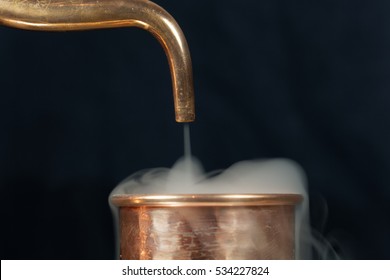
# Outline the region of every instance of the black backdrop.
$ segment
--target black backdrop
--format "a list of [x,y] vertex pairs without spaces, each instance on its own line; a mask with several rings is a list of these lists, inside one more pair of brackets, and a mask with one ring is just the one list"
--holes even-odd
[[[187,38],[192,55],[196,96],[197,120],[191,127],[193,153],[201,160],[207,171],[226,167],[240,160],[259,158],[288,157],[300,163],[307,173],[310,190],[313,227],[330,241],[343,258],[362,259],[390,259],[390,109],[390,1],[272,1],[199,0],[193,1],[158,0],[159,4],[169,11],[180,24]],[[123,29],[68,33],[48,33],[17,30],[1,27],[0,32],[0,151],[1,259],[106,259],[115,258],[112,220],[107,201],[108,194],[120,180],[139,169],[163,166],[169,167],[183,154],[182,125],[174,122],[171,82],[165,55],[157,41],[146,31],[135,29]]]

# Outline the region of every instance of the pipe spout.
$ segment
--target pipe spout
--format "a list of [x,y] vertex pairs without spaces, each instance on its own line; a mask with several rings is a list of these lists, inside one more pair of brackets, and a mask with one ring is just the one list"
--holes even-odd
[[0,0],[0,24],[21,29],[48,31],[66,31],[126,27],[138,27],[146,30],[153,34],[163,47],[168,59],[172,79],[175,113],[177,122],[191,122],[195,119],[194,106],[194,96],[191,60],[187,43],[182,31],[171,15],[158,5],[146,0]]

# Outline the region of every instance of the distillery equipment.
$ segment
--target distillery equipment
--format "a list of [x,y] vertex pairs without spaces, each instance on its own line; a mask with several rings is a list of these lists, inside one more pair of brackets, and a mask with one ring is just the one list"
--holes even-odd
[[[117,207],[119,214],[120,258],[125,259],[295,259],[295,233],[294,220],[295,206],[301,202],[302,196],[294,194],[178,194],[166,195],[121,194],[110,197],[111,203]],[[110,28],[137,27],[148,31],[159,41],[167,56],[172,79],[175,115],[177,122],[191,122],[195,119],[193,83],[191,60],[186,40],[181,29],[171,15],[158,5],[146,0],[0,0],[0,24],[10,27],[38,31],[75,31]],[[145,104],[145,114],[149,112]]]

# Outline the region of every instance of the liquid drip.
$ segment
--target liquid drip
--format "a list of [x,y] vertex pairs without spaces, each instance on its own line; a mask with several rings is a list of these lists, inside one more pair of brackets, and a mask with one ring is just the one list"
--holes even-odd
[[192,155],[191,150],[190,132],[190,129],[189,124],[184,124],[184,156],[186,160],[191,160]]
[[184,173],[185,185],[192,184],[194,183],[193,173],[192,156],[191,148],[190,133],[190,129],[189,124],[184,124],[183,128],[184,136],[184,167],[185,171]]

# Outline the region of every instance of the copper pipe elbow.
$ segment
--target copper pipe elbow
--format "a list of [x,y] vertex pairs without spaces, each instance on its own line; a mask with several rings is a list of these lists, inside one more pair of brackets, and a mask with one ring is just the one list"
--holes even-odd
[[191,60],[187,43],[182,31],[171,15],[158,5],[146,0],[30,0],[0,0],[0,24],[21,29],[49,31],[67,31],[125,27],[137,27],[147,30],[154,35],[163,47],[168,58],[172,78],[175,114],[177,122],[191,122],[195,119],[194,106],[194,96]]

